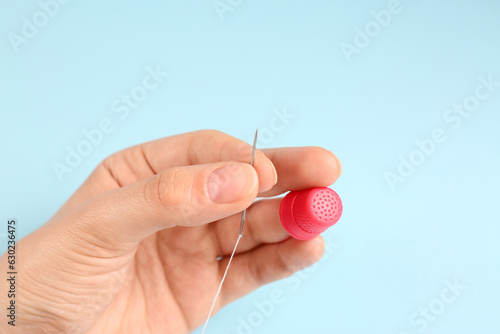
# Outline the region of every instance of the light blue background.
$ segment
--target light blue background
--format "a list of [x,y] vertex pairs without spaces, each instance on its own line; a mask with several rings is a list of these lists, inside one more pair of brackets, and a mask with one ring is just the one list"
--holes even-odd
[[[456,280],[467,287],[422,333],[497,333],[500,329],[500,174],[500,87],[456,129],[443,118],[446,111],[474,93],[479,77],[500,79],[500,3],[496,1],[401,1],[402,12],[392,16],[391,22],[348,62],[341,50],[341,43],[353,43],[355,30],[374,20],[370,12],[388,8],[385,1],[358,2],[310,1],[241,1],[220,19],[211,1],[70,1],[16,53],[8,39],[9,33],[21,34],[23,16],[30,18],[41,9],[37,1],[0,1],[0,29],[1,219],[18,218],[23,236],[41,226],[79,186],[97,164],[110,153],[140,142],[197,129],[214,128],[249,141],[255,129],[270,128],[275,110],[285,108],[295,117],[281,130],[261,142],[261,147],[317,145],[333,151],[343,161],[344,173],[333,187],[344,200],[344,213],[340,223],[324,234],[334,249],[312,272],[303,272],[298,287],[287,280],[268,285],[223,309],[211,320],[207,333],[238,333],[238,317],[255,324],[248,333],[419,333],[420,326],[410,324],[409,316],[439,299],[446,282]],[[95,128],[103,118],[111,118],[115,128],[72,172],[64,175],[61,183],[51,167],[54,162],[64,163],[67,145],[73,148],[85,138],[80,131]],[[407,178],[392,191],[383,174],[397,171],[400,156],[407,157],[418,148],[414,141],[429,138],[435,128],[442,128],[448,138]],[[124,120],[111,110],[112,102],[141,82],[148,66],[158,66],[170,75]],[[254,303],[266,300],[274,289],[282,291],[285,299],[269,316],[259,315]]]

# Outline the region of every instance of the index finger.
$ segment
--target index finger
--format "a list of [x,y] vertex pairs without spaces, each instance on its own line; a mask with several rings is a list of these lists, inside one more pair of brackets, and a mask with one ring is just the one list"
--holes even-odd
[[[192,165],[213,163],[225,161],[234,161],[250,163],[252,152],[252,145],[222,132],[214,130],[202,130],[168,137],[142,144],[142,149],[144,153],[144,159],[149,163],[150,167],[155,174],[163,170],[174,167]],[[270,159],[261,150],[256,150],[255,155],[254,167],[259,175],[259,187],[260,191],[266,191],[272,188],[277,180],[277,176],[276,171]]]
[[[250,163],[252,148],[250,144],[217,130],[202,130],[166,137],[127,148],[112,155],[99,164],[90,176],[62,207],[55,216],[63,214],[91,197],[103,192],[128,185],[153,176],[162,171],[175,167],[213,163],[225,161],[234,161]],[[277,181],[276,171],[270,159],[261,150],[256,150],[255,155],[254,167],[259,177],[259,192],[265,192],[272,188]]]

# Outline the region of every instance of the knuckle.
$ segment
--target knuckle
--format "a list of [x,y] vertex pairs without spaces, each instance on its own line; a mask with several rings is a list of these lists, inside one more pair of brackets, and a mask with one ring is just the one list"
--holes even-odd
[[279,260],[279,266],[282,270],[283,276],[287,277],[301,270],[306,268],[308,266],[300,258],[298,259],[293,256],[289,252],[285,251],[281,248],[278,248],[277,252],[277,256]]
[[199,133],[203,135],[210,136],[225,135],[225,133],[219,130],[211,129],[206,129],[204,130],[199,130]]
[[207,198],[202,190],[202,185],[192,178],[186,170],[180,167],[175,167],[157,175],[145,186],[145,194],[146,200],[153,203],[162,210],[166,210],[174,215],[176,219],[175,225],[184,225],[191,221],[201,211],[209,205]]
[[211,140],[225,136],[227,136],[228,135],[219,130],[211,129],[204,129],[202,130],[198,130],[194,132],[194,137],[199,138],[203,138],[202,142],[206,141],[207,140]]
[[151,197],[163,208],[181,205],[189,195],[185,193],[189,191],[189,186],[186,181],[186,178],[181,168],[173,168],[154,177],[148,192]]
[[101,168],[107,171],[110,171],[115,163],[116,158],[115,157],[114,155],[110,155],[104,159],[99,163],[98,168]]
[[114,166],[118,163],[119,155],[118,153],[113,153],[105,158],[101,161],[101,165],[106,166],[104,167],[110,168]]
[[249,267],[250,275],[257,286],[259,286],[263,285],[267,283],[266,276],[264,272],[265,269],[263,268],[262,264],[257,261],[253,261]]

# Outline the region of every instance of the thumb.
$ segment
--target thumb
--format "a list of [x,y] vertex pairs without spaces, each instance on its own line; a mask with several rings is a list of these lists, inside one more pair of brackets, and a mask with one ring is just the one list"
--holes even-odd
[[205,224],[238,213],[251,205],[258,192],[258,177],[254,168],[248,164],[236,162],[222,162],[210,164],[171,168],[145,180],[117,189],[100,194],[90,199],[81,206],[77,215],[84,218],[77,228],[82,235],[91,237],[92,244],[101,243],[104,248],[121,249],[134,247],[143,239],[160,230],[177,226],[195,226]]

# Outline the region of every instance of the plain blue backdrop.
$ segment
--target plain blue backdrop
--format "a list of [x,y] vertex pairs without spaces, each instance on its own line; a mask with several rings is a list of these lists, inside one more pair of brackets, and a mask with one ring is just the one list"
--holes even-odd
[[[496,1],[373,1],[367,2],[214,0],[194,1],[71,1],[56,8],[41,5],[50,1],[0,1],[0,77],[1,171],[0,219],[17,218],[23,236],[43,225],[76,189],[103,158],[116,151],[141,142],[198,129],[216,128],[249,142],[256,128],[261,129],[260,147],[318,145],[333,151],[343,162],[343,175],[333,187],[344,201],[344,214],[339,223],[324,234],[329,244],[324,261],[290,279],[270,284],[221,310],[210,323],[206,333],[340,333],[345,334],[498,333],[500,329],[500,174],[500,3]],[[85,133],[105,123],[108,131],[94,146],[85,145]],[[142,90],[143,77],[152,71],[161,71],[154,89]],[[68,152],[79,150],[87,155],[67,163]],[[121,94],[134,94],[139,102],[126,106]]]

